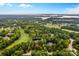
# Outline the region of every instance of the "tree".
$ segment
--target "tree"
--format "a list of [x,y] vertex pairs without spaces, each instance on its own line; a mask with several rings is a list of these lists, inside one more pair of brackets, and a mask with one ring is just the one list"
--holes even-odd
[[31,54],[33,56],[48,56],[48,55],[47,51],[41,50],[33,50]]
[[22,56],[23,52],[24,54],[23,50],[19,50],[15,51],[12,55],[18,56]]

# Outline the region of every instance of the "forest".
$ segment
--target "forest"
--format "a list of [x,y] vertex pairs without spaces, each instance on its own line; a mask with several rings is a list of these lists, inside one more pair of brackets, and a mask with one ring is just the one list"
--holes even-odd
[[[42,18],[37,18],[30,17],[26,18],[10,18],[0,19],[0,56],[79,56],[79,26],[77,26],[77,24],[73,23],[69,23],[63,22],[65,23],[59,22],[60,23],[56,22],[50,21],[51,20],[50,18],[47,20],[48,19],[44,20],[40,19]],[[68,25],[65,25],[66,24]]]

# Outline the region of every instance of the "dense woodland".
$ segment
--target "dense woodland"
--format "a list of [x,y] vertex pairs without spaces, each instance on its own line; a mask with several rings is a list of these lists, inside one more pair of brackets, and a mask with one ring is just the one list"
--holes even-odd
[[[0,55],[3,56],[76,56],[74,55],[78,56],[79,54],[79,28],[76,23],[74,26],[72,22],[71,25],[69,23],[66,24],[69,24],[70,25],[65,25],[62,23],[54,22],[52,21],[51,23],[49,19],[43,20],[40,18],[25,18],[21,19],[23,18],[16,19],[16,18],[11,19],[5,18],[7,19],[1,19],[0,22]],[[50,28],[50,25],[49,26],[45,26],[46,24],[51,24],[51,26],[54,26]],[[69,39],[73,39],[73,42],[71,46],[71,40]],[[70,31],[65,31],[67,30],[71,30]],[[70,32],[72,30],[74,32]],[[62,24],[64,25],[62,26],[61,24]],[[69,46],[70,44],[71,48]],[[55,27],[58,26],[57,28]],[[63,30],[64,28],[65,30]],[[77,34],[76,32],[77,30]]]

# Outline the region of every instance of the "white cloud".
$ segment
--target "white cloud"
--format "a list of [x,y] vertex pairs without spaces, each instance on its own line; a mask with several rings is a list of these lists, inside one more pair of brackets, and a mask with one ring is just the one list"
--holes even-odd
[[77,7],[70,8],[66,8],[65,10],[65,13],[72,14],[79,14],[79,5],[75,6]]
[[0,3],[0,6],[4,6],[6,4],[4,3]]
[[50,2],[57,3],[78,3],[79,1],[79,0],[0,0],[0,4],[1,2],[10,3],[52,3]]
[[12,7],[12,4],[8,3],[0,3],[0,6],[7,6]]
[[24,8],[33,6],[30,4],[20,4],[19,6]]

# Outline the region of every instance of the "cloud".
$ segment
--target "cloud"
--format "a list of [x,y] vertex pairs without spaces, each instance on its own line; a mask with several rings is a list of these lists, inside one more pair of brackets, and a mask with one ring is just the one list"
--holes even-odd
[[0,6],[7,6],[12,7],[12,4],[8,3],[0,3]]
[[77,7],[70,8],[66,8],[65,10],[65,13],[72,14],[79,14],[79,5],[75,6]]
[[24,8],[33,6],[30,4],[20,4],[19,6]]
[[6,4],[4,3],[0,3],[0,6],[4,6]]

